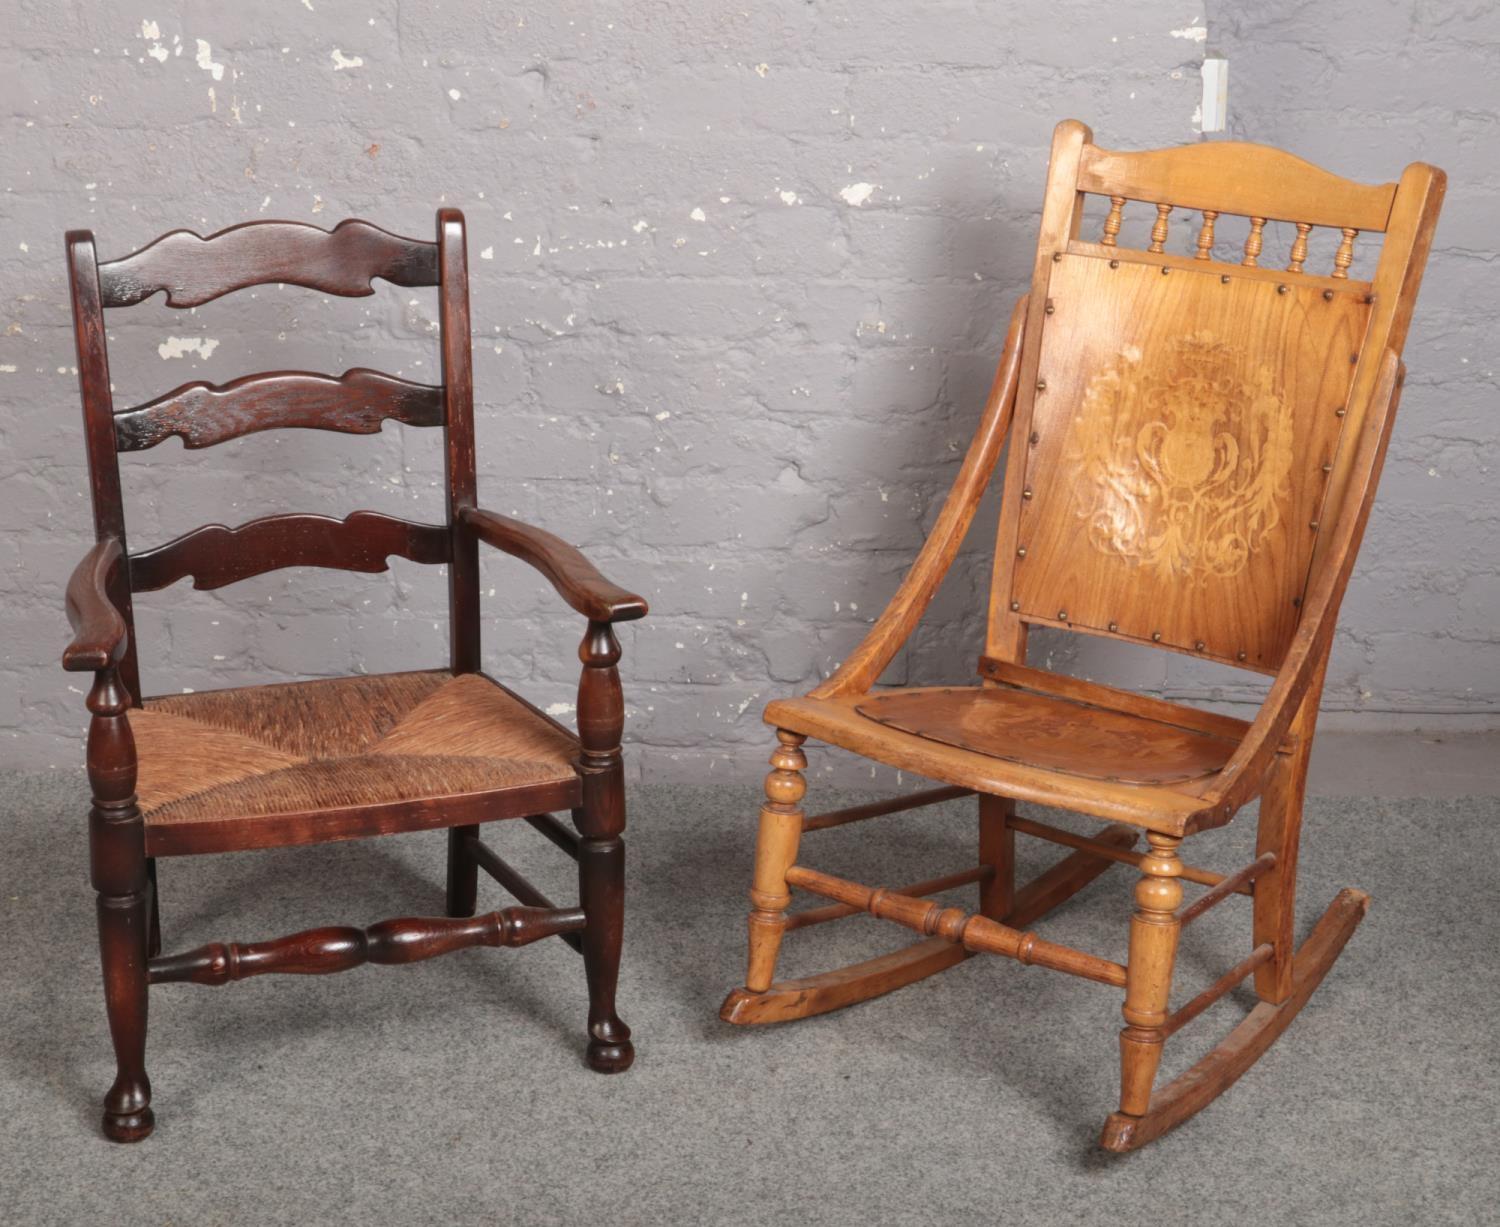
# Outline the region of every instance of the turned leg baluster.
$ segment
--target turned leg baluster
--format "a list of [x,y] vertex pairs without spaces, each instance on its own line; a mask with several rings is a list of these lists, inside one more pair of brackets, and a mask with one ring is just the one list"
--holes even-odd
[[1127,1024],[1120,1036],[1122,1075],[1120,1112],[1137,1117],[1147,1112],[1164,1042],[1172,975],[1180,927],[1176,912],[1183,894],[1179,879],[1183,869],[1177,855],[1180,838],[1148,832],[1149,850],[1140,864],[1142,873],[1135,890],[1137,909],[1131,920],[1125,1003],[1122,1011]]
[[628,1070],[634,1055],[629,1029],[617,1015],[615,1001],[623,935],[624,907],[624,845],[622,837],[626,821],[621,743],[624,717],[623,697],[617,667],[622,651],[609,623],[591,621],[578,653],[583,664],[577,703],[583,803],[572,815],[581,836],[578,853],[581,902],[588,920],[583,933],[583,954],[590,998],[588,1064],[598,1072],[610,1073]]
[[763,992],[770,988],[786,923],[785,911],[791,900],[785,872],[794,864],[800,842],[804,814],[800,804],[807,788],[802,774],[807,764],[802,748],[805,737],[779,728],[776,733],[779,743],[769,760],[773,768],[764,783],[766,801],[761,808],[749,921],[749,951],[746,987],[750,992]]
[[103,1129],[114,1141],[131,1142],[145,1139],[154,1128],[150,1084],[145,1068],[148,995],[147,965],[150,928],[148,913],[148,880],[143,821],[135,798],[136,754],[127,714],[131,699],[113,667],[98,672],[87,702],[92,716],[88,737],[87,766],[93,801],[90,816],[91,879],[97,894],[97,914],[107,1013],[118,1073],[104,1100]]

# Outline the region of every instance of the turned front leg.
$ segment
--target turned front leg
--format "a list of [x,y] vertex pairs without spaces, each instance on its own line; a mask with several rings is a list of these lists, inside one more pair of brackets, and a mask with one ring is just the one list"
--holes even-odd
[[1147,1111],[1161,1057],[1180,922],[1176,914],[1182,898],[1179,838],[1148,832],[1149,849],[1139,865],[1142,873],[1135,890],[1136,910],[1131,921],[1124,1015],[1127,1024],[1120,1036],[1122,1075],[1120,1112],[1140,1116]]
[[97,894],[97,917],[107,1013],[118,1073],[104,1100],[103,1129],[110,1139],[128,1143],[146,1138],[154,1128],[150,1084],[145,1069],[148,993],[147,964],[150,933],[148,914],[148,880],[143,821],[135,798],[136,753],[127,715],[130,699],[113,668],[99,671],[87,702],[93,715],[88,736],[87,765],[93,800],[89,823],[91,878]]
[[764,786],[766,800],[761,810],[749,918],[749,950],[746,986],[750,992],[763,992],[770,988],[786,924],[786,909],[791,899],[785,875],[796,860],[804,818],[801,802],[807,789],[803,773],[808,765],[801,747],[806,737],[780,728],[776,732],[779,743],[769,759],[773,769],[766,778]]
[[622,1072],[632,1064],[634,1054],[629,1029],[617,1015],[615,1002],[623,938],[625,849],[622,837],[626,822],[621,741],[625,709],[617,666],[622,651],[609,623],[591,622],[578,652],[583,663],[577,708],[581,752],[579,765],[583,805],[572,814],[580,835],[578,858],[581,903],[588,920],[581,939],[590,1000],[587,1059],[591,1068],[604,1073]]

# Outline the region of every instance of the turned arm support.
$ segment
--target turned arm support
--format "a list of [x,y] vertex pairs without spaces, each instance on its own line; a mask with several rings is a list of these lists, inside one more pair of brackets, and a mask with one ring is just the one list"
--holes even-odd
[[126,622],[108,593],[117,569],[122,563],[123,551],[118,538],[106,538],[97,543],[81,560],[68,582],[65,599],[68,618],[74,633],[73,639],[64,651],[62,661],[64,669],[73,672],[95,672],[118,664],[129,645]]
[[1267,770],[1306,702],[1318,702],[1314,688],[1330,651],[1337,616],[1369,515],[1399,401],[1405,369],[1394,350],[1386,350],[1369,403],[1371,411],[1363,415],[1358,450],[1351,469],[1351,483],[1331,539],[1307,590],[1302,616],[1289,651],[1260,710],[1240,746],[1216,778],[1213,788],[1204,797],[1206,813],[1219,809],[1225,818],[1259,793]]
[[646,600],[608,581],[579,550],[544,530],[493,512],[471,507],[459,511],[460,519],[472,528],[478,539],[527,563],[543,575],[567,604],[592,622],[607,624],[641,618],[649,611]]
[[991,476],[1011,425],[1018,382],[1028,296],[1022,296],[1013,310],[1000,363],[979,426],[961,468],[930,535],[889,605],[859,646],[829,679],[810,693],[813,698],[829,698],[848,693],[864,693],[877,681],[923,616],[960,547]]

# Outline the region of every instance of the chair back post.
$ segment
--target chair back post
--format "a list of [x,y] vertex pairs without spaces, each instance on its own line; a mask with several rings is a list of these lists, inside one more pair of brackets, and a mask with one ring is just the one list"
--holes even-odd
[[465,218],[457,208],[442,208],[437,217],[443,392],[445,406],[447,515],[452,548],[449,563],[451,669],[456,673],[477,672],[480,667],[479,579],[477,537],[461,513],[476,506],[477,488],[473,407],[473,386]]
[[139,675],[129,565],[103,307],[94,237],[88,230],[69,231],[65,239],[85,439],[96,540],[117,539],[121,545],[121,557],[109,580],[109,597],[127,625],[127,647],[116,671],[132,705],[140,702]]

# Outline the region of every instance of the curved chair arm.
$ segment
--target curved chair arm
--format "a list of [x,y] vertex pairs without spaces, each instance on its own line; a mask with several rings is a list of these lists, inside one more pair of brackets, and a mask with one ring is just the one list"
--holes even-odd
[[1028,296],[1022,295],[1013,310],[1001,358],[978,429],[936,523],[897,592],[860,645],[831,677],[810,693],[813,698],[827,698],[853,692],[864,693],[879,678],[919,622],[962,544],[1010,429],[1019,378]]
[[61,660],[65,670],[76,672],[98,671],[117,664],[124,655],[128,642],[127,624],[108,593],[115,568],[122,562],[123,552],[120,541],[112,537],[100,541],[86,554],[75,569],[68,583],[65,598],[68,617],[75,636],[64,652]]
[[495,513],[476,508],[465,508],[459,513],[461,520],[472,528],[480,540],[529,564],[544,576],[568,605],[592,622],[610,623],[634,620],[646,615],[648,608],[645,599],[609,582],[579,550],[544,530]]
[[1242,743],[1215,779],[1214,787],[1204,796],[1205,814],[1220,809],[1220,821],[1260,793],[1265,774],[1306,702],[1311,701],[1315,712],[1320,677],[1328,656],[1340,606],[1370,512],[1400,398],[1405,369],[1394,351],[1388,349],[1383,357],[1351,470],[1351,481],[1338,522],[1327,549],[1309,585],[1299,625],[1275,681]]

